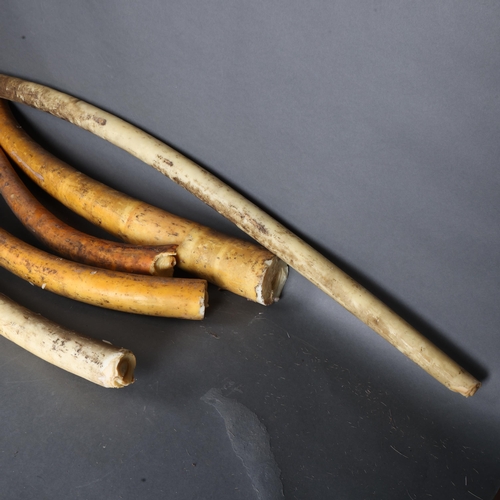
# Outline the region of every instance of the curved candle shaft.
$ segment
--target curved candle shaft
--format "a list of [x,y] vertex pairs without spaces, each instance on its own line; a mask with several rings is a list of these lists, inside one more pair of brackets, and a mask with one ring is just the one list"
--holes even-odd
[[481,384],[389,308],[322,255],[251,202],[204,169],[165,144],[141,130],[109,113],[73,97],[41,85],[0,74],[0,97],[26,104],[64,119],[118,146],[161,172],[188,190],[234,223],[240,228],[279,257],[348,310],[449,389],[465,396],[472,396]]

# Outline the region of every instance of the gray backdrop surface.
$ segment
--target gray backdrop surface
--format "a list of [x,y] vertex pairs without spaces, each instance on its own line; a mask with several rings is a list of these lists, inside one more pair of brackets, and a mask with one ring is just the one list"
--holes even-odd
[[[500,242],[500,6],[494,2],[340,2],[116,1],[3,0],[0,18],[0,72],[48,85],[88,101],[135,124],[200,163],[284,223],[363,284],[482,381],[482,388],[469,400],[448,391],[293,270],[279,302],[266,308],[211,287],[209,311],[203,323],[144,317],[84,305],[43,291],[1,269],[0,291],[33,310],[81,332],[131,349],[137,356],[136,384],[120,391],[104,390],[47,364],[0,338],[0,389],[2,393],[0,443],[1,498],[155,499],[159,498],[296,499],[492,499],[500,484],[499,252]],[[18,119],[47,149],[94,178],[148,202],[226,232],[246,238],[237,228],[153,169],[103,141],[56,118],[16,104]],[[2,202],[2,227],[34,243]],[[93,234],[104,234],[56,205],[52,206],[69,221]]]

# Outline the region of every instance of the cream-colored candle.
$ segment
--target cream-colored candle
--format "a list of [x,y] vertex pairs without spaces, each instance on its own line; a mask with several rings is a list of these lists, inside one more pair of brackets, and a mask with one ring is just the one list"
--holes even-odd
[[243,196],[195,163],[145,132],[117,117],[83,101],[41,85],[0,74],[0,97],[29,105],[64,119],[112,143],[152,166],[188,190],[223,215],[334,299],[445,386],[467,397],[473,395],[480,386],[479,382],[384,304],[313,248]]
[[109,343],[86,337],[65,328],[21,306],[4,295],[0,293],[0,334],[35,355],[54,365],[106,388],[120,388],[131,384],[134,380],[134,371],[136,364],[136,358],[131,351],[113,346]]

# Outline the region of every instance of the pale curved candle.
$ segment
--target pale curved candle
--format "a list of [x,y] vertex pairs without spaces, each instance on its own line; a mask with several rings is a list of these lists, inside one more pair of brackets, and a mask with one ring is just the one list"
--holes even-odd
[[234,223],[240,228],[316,285],[449,389],[467,397],[473,395],[480,386],[479,382],[388,307],[313,248],[240,194],[204,169],[157,139],[119,118],[83,101],[45,86],[5,75],[0,75],[0,97],[28,105],[68,121],[118,146],[161,172],[188,190]]
[[43,317],[16,303],[4,295],[0,293],[0,334],[33,354],[50,363],[76,375],[107,388],[120,388],[133,383],[136,359],[133,353],[126,349],[116,347],[106,342],[90,338],[79,334]]

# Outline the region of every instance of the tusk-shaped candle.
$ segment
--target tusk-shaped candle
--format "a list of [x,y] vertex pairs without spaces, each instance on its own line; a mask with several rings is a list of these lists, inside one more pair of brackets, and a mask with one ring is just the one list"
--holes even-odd
[[33,354],[50,363],[76,375],[107,388],[120,388],[133,383],[136,358],[131,351],[116,347],[106,342],[90,338],[64,328],[56,323],[45,318],[16,303],[4,295],[0,293],[0,334]]
[[[176,264],[178,268],[211,282],[222,288],[264,305],[270,305],[278,300],[288,274],[288,267],[284,262],[262,246],[255,243],[226,235],[158,208],[119,192],[83,174],[46,151],[23,131],[13,116],[6,101],[0,99],[0,145],[17,165],[38,185],[68,208],[112,234],[134,245],[161,245],[176,244]],[[91,245],[84,245],[83,254],[88,253]],[[78,250],[81,245],[77,243]]]
[[177,245],[149,246],[132,245],[100,239],[79,231],[64,223],[43,206],[31,193],[14,170],[0,148],[0,193],[13,212],[28,230],[49,248],[65,258],[89,265],[117,271],[141,274],[171,277],[173,273]]
[[77,263],[57,257],[34,247],[15,237],[0,227],[0,266],[36,286],[71,299],[105,308],[138,314],[196,320],[203,320],[208,298],[206,281],[199,279],[187,279],[140,275],[109,270]]
[[473,395],[480,386],[479,382],[394,312],[313,248],[240,194],[204,169],[157,139],[119,118],[83,101],[45,86],[5,75],[0,75],[0,97],[28,105],[68,121],[110,142],[150,165],[182,186],[227,218],[309,280],[348,310],[449,389],[467,397]]

